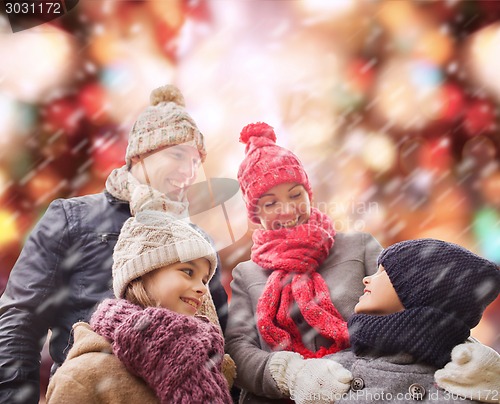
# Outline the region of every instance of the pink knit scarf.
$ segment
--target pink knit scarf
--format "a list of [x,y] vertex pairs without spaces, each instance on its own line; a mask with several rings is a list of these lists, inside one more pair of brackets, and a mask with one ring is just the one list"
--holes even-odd
[[[346,323],[331,301],[328,287],[322,276],[316,272],[319,267],[328,256],[334,241],[335,231],[331,219],[313,207],[307,223],[295,227],[276,230],[256,230],[253,234],[252,260],[265,269],[272,271],[257,305],[257,321],[258,329],[266,343],[274,350],[281,350],[297,352],[306,358],[319,358],[349,347],[349,337]],[[305,321],[323,336],[332,341],[330,348],[322,347],[315,353],[304,346],[301,334],[290,313],[295,301]]]

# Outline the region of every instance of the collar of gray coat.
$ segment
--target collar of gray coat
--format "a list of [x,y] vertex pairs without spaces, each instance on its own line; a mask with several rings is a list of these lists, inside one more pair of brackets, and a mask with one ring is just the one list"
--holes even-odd
[[110,204],[117,205],[115,204],[129,205],[129,202],[117,198],[112,195],[106,190],[104,190],[104,193],[107,200]]

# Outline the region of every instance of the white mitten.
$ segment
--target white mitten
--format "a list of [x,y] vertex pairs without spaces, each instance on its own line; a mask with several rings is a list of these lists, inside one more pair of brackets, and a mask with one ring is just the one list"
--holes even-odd
[[281,392],[288,396],[297,403],[301,404],[318,403],[331,403],[338,399],[349,390],[352,377],[351,372],[346,369],[335,361],[327,359],[304,359],[300,354],[289,352],[277,352],[272,355],[269,364],[269,369],[273,378]]
[[498,403],[500,400],[500,355],[493,349],[480,343],[465,343],[456,346],[453,350],[451,356],[451,362],[447,363],[444,368],[435,372],[435,380],[438,386],[453,394],[459,395],[474,400],[492,403]]

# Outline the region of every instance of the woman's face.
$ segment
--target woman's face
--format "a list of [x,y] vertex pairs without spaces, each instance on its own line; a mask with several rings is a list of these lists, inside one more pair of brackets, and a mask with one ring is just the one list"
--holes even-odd
[[363,283],[365,286],[364,293],[360,298],[354,309],[355,313],[362,314],[384,315],[399,312],[405,310],[393,286],[387,273],[382,265],[379,265],[378,271],[374,275],[368,276],[363,279]]
[[198,151],[195,147],[185,144],[168,147],[142,157],[143,166],[139,157],[132,160],[131,172],[138,181],[145,184],[149,183],[155,189],[163,193],[173,200],[183,200],[188,187],[195,181],[197,172],[200,165],[200,156]]
[[284,183],[271,188],[257,200],[256,214],[265,230],[277,230],[283,228],[290,228],[307,222],[310,216],[311,210],[311,206],[309,196],[303,185],[298,183]]
[[143,285],[148,295],[162,307],[184,315],[195,315],[202,303],[202,298],[207,292],[207,285],[209,277],[210,264],[208,260],[204,258],[199,258],[194,260],[183,263],[179,262],[163,267],[157,269],[143,276]]

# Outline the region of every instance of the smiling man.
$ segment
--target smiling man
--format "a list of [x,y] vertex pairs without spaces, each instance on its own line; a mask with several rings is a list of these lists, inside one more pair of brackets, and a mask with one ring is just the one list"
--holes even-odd
[[[146,208],[165,211],[180,217],[188,217],[186,190],[194,182],[199,165],[204,161],[206,154],[203,136],[185,109],[183,96],[176,87],[168,85],[152,91],[150,105],[138,118],[130,132],[125,165],[111,173],[106,182],[106,189],[103,193],[67,199],[59,199],[53,202],[30,235],[12,271],[5,291],[0,300],[0,403],[39,403],[40,352],[50,328],[51,332],[50,351],[54,364],[52,372],[63,362],[72,343],[70,332],[72,325],[79,321],[87,321],[97,304],[105,298],[112,296],[111,279],[112,253],[123,223],[134,213]],[[227,296],[220,282],[219,270],[209,285],[223,330],[226,322]]]
[[190,143],[172,146],[140,156],[131,159],[131,174],[142,183],[148,183],[155,189],[165,194],[173,201],[185,201],[186,191],[196,178],[196,173],[201,163],[200,154],[195,144]]

